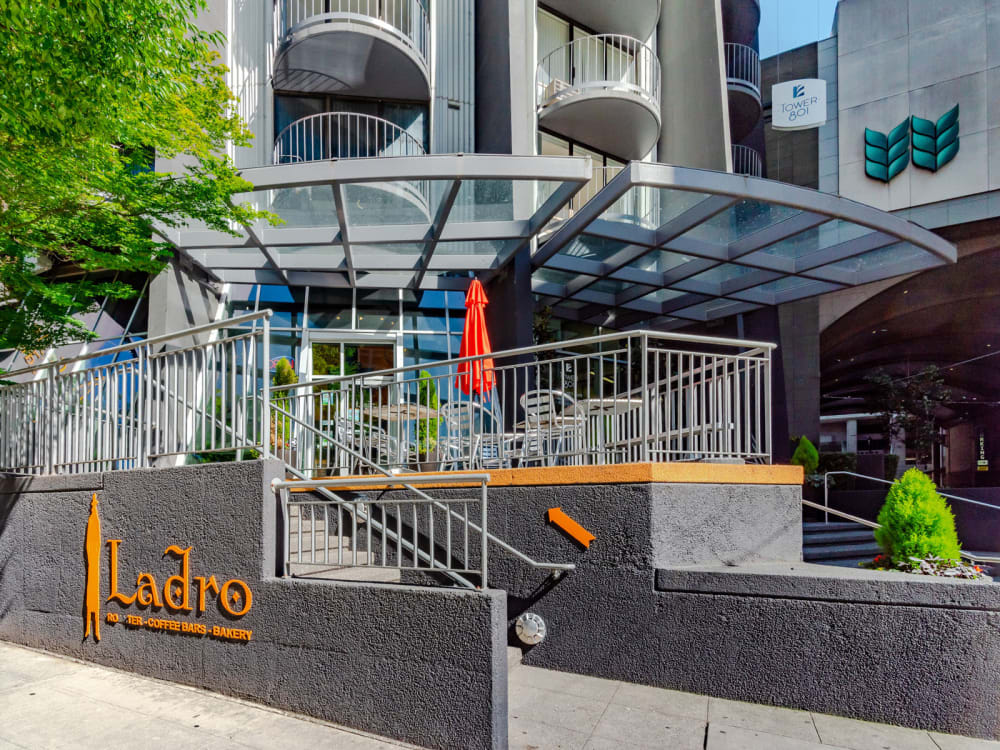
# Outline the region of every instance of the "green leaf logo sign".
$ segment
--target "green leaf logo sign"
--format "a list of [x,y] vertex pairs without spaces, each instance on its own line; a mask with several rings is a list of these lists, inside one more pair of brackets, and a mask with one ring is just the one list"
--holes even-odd
[[954,158],[959,149],[959,106],[957,105],[935,122],[912,115],[912,128],[913,162],[916,166],[935,172]]
[[865,172],[869,177],[887,183],[900,173],[909,164],[910,128],[910,119],[907,119],[891,130],[888,135],[868,128],[865,129]]

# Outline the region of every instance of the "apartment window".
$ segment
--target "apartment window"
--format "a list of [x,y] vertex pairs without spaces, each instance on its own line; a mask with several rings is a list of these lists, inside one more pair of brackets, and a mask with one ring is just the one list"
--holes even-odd
[[426,103],[365,99],[335,96],[315,96],[275,94],[275,136],[292,123],[304,117],[325,112],[344,112],[375,116],[388,121],[405,131],[422,145],[425,151],[429,150],[429,121]]

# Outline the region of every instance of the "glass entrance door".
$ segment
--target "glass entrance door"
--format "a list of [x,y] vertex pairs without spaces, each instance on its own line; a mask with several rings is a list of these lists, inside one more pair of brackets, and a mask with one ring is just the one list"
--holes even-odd
[[[313,476],[320,476],[338,473],[359,473],[363,458],[381,465],[395,463],[399,441],[395,426],[382,420],[383,412],[392,402],[392,377],[365,374],[395,368],[398,345],[395,336],[375,336],[362,339],[328,338],[320,336],[310,342],[309,380],[314,383],[312,390],[313,461]],[[343,379],[330,382],[323,382],[334,377]]]

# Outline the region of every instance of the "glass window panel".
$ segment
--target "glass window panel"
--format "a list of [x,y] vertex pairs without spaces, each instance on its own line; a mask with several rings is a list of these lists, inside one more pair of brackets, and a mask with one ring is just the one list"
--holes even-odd
[[595,291],[610,294],[616,294],[632,287],[634,285],[630,282],[607,278],[600,279],[588,287],[586,291]]
[[613,221],[625,221],[654,229],[671,220],[710,196],[701,193],[639,186],[633,186],[617,201],[602,214],[601,219]]
[[284,188],[268,191],[268,208],[284,220],[282,227],[297,228],[322,226],[336,228],[338,224],[332,189],[329,185],[293,188]]
[[660,303],[675,299],[688,293],[679,290],[669,289],[658,289],[640,298],[642,300],[651,302]]
[[353,183],[343,185],[345,209],[348,223],[363,226],[396,225],[414,225],[429,226],[443,192],[442,181],[413,181],[400,180],[389,182]]
[[574,40],[573,47],[573,75],[571,83],[578,84],[606,80],[606,52],[607,46],[602,38],[594,36],[582,35]]
[[386,331],[399,329],[399,317],[398,310],[387,308],[359,308],[357,318],[357,329],[364,330]]
[[569,50],[563,46],[569,42],[570,36],[570,24],[546,11],[539,9],[537,20],[537,55],[540,62],[539,71],[541,79],[540,83],[544,88],[551,80],[556,79],[568,82],[570,77]]
[[638,270],[659,273],[663,273],[692,260],[691,257],[672,252],[659,250],[653,250],[645,255],[629,263],[627,267],[634,268]]
[[834,263],[830,267],[841,270],[852,271],[865,271],[894,265],[906,261],[922,260],[927,258],[927,252],[911,244],[902,242],[872,251]]
[[721,283],[745,275],[745,274],[755,272],[755,269],[748,267],[735,264],[721,264],[695,275],[691,280],[693,281],[713,283]]
[[547,156],[570,156],[570,144],[566,140],[550,134],[539,131],[539,154]]
[[754,200],[744,199],[722,212],[714,216],[685,233],[684,237],[717,244],[727,245],[741,238],[802,213],[798,209]]
[[574,274],[555,269],[547,268],[542,267],[535,270],[532,275],[534,279],[549,283],[555,283],[563,286],[576,280],[579,276]]
[[796,259],[807,256],[811,253],[873,233],[870,228],[851,222],[835,219],[764,248],[758,251],[765,254]]
[[620,251],[635,246],[615,240],[591,235],[578,235],[567,247],[560,251],[560,255],[583,259],[596,262],[604,262]]

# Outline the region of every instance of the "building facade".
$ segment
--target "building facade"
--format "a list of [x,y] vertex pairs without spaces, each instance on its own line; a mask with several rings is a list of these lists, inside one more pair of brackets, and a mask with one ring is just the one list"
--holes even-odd
[[[995,323],[999,311],[997,236],[1000,229],[1000,132],[997,94],[1000,84],[1000,3],[990,1],[943,4],[918,0],[840,0],[832,37],[763,61],[768,177],[838,194],[909,219],[956,243],[958,263],[797,302],[783,310],[781,341],[794,364],[786,376],[791,432],[820,438],[821,449],[865,453],[897,452],[901,468],[917,459],[902,439],[891,440],[878,426],[869,375],[881,371],[906,379],[932,364],[940,369],[951,395],[941,416],[945,434],[932,462],[938,479],[955,487],[997,485],[1000,382],[993,353],[1000,349]],[[827,122],[817,129],[783,132],[771,128],[771,83],[810,78],[826,80],[828,100]],[[902,126],[897,154],[881,156],[873,142]],[[888,170],[880,174],[876,166],[888,160]]]

